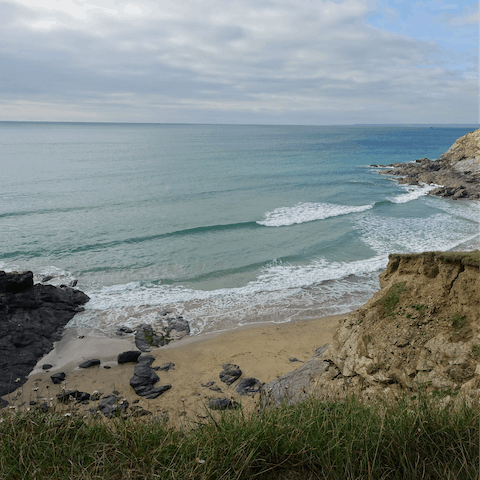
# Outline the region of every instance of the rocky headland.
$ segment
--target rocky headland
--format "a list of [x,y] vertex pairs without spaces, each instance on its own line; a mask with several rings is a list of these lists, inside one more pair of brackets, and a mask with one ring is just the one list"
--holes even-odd
[[264,401],[280,402],[286,399],[298,401],[310,394],[337,398],[353,392],[366,399],[391,395],[398,396],[406,392],[417,394],[419,390],[440,395],[445,403],[455,396],[471,398],[478,392],[480,376],[479,355],[480,309],[479,250],[472,252],[427,252],[419,254],[391,254],[387,268],[380,276],[380,290],[362,307],[341,319],[332,342],[317,350],[314,356],[300,368],[267,384],[263,389]]
[[88,301],[89,297],[82,292],[67,286],[56,287],[52,285],[33,284],[33,272],[18,272],[6,273],[0,270],[0,396],[10,393],[24,383],[37,362],[41,358],[53,348],[53,343],[61,338],[63,328],[73,317],[76,313],[84,310],[81,306]]
[[400,176],[399,183],[410,185],[431,184],[439,186],[430,191],[428,195],[434,195],[456,199],[480,199],[480,128],[461,137],[437,160],[430,160],[426,158],[419,159],[412,163],[395,163],[386,166],[393,168],[381,169],[380,174]]

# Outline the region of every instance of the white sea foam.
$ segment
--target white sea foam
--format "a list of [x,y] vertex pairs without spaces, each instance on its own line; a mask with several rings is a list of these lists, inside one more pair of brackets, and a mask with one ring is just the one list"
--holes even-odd
[[283,322],[298,318],[313,318],[330,314],[346,312],[364,302],[378,287],[378,271],[386,266],[388,260],[386,254],[368,259],[351,262],[329,262],[323,259],[317,260],[305,265],[293,265],[276,262],[264,268],[255,280],[242,287],[203,291],[180,286],[134,283],[101,288],[87,293],[91,298],[84,314],[76,316],[69,326],[96,328],[108,331],[120,324],[134,326],[143,321],[155,321],[160,310],[170,310],[190,321],[193,333],[205,332],[228,328],[235,328],[246,323],[266,321]]
[[421,186],[400,185],[401,188],[408,191],[408,193],[399,195],[392,197],[387,197],[388,200],[394,203],[400,204],[409,202],[417,199],[426,195],[430,191],[440,186],[438,185],[431,185],[421,184]]
[[471,200],[465,201],[454,201],[437,197],[429,197],[426,201],[427,205],[444,211],[456,217],[461,217],[475,222],[480,224],[480,202]]
[[449,250],[462,243],[478,236],[478,227],[475,223],[442,213],[438,213],[425,218],[397,218],[368,214],[357,220],[355,228],[360,233],[362,241],[371,247],[380,255],[395,252],[417,252],[439,250]]
[[292,207],[279,207],[272,211],[265,214],[265,219],[261,221],[257,221],[257,224],[274,227],[285,226],[313,221],[346,214],[365,211],[373,208],[374,204],[355,206],[341,205],[325,203],[300,203]]

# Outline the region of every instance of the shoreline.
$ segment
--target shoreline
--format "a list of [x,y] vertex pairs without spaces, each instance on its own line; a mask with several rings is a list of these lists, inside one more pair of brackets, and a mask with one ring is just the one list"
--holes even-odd
[[[172,424],[184,422],[185,418],[198,419],[206,415],[205,406],[210,398],[233,398],[247,408],[254,408],[255,398],[238,394],[235,390],[238,381],[229,387],[220,381],[219,376],[223,364],[230,363],[238,365],[242,371],[241,379],[253,377],[265,383],[296,369],[311,358],[317,348],[332,340],[342,314],[309,320],[277,324],[251,324],[232,330],[188,337],[169,345],[155,349],[143,355],[152,355],[155,359],[153,367],[171,362],[175,364],[174,370],[158,371],[161,380],[154,386],[171,384],[172,388],[153,400],[137,396],[129,383],[135,364],[131,363],[117,365],[117,355],[125,351],[136,350],[133,337],[119,339],[94,337],[74,338],[73,332],[64,336],[50,353],[41,359],[21,388],[4,397],[12,404],[28,406],[32,401],[39,403],[55,401],[62,388],[78,390],[92,394],[96,390],[106,396],[116,391],[132,405],[133,400],[140,407],[155,415],[168,415]],[[99,366],[83,369],[77,367],[81,362],[93,358],[102,360]],[[95,400],[85,404],[76,403],[75,407],[87,413],[99,404]],[[55,386],[49,376],[62,371],[66,373],[66,380]],[[46,361],[55,366],[47,372],[40,368]],[[221,392],[202,386],[210,382],[215,382],[213,386],[220,388]]]

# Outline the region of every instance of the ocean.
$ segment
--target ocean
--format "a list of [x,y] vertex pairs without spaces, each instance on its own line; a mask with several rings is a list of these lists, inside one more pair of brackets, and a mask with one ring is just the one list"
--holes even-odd
[[350,311],[365,302],[379,288],[378,275],[387,265],[389,253],[456,249],[479,238],[479,203],[425,196],[432,187],[400,186],[371,165],[413,161],[421,157],[438,158],[456,139],[475,128],[452,127],[200,125],[0,122],[0,236],[0,270],[33,270],[36,280],[59,285],[78,280],[78,287],[92,297],[85,310],[70,322],[69,327],[111,336],[118,326],[134,326],[142,322],[155,323],[165,310],[189,320],[193,334],[232,329],[250,323],[301,320]]

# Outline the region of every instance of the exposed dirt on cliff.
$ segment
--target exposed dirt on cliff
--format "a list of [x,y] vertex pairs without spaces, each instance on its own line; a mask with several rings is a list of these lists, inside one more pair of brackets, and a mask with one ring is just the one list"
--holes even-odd
[[441,155],[440,159],[447,162],[452,165],[454,165],[467,160],[473,159],[477,166],[477,168],[480,167],[480,128],[461,137],[450,147],[448,151]]
[[[388,395],[398,396],[405,392],[416,392],[420,389],[440,395],[445,402],[461,393],[471,396],[477,392],[480,376],[479,358],[480,306],[479,263],[480,252],[434,253],[390,255],[388,267],[380,276],[381,289],[361,308],[347,315],[341,320],[332,342],[315,357],[315,370],[301,373],[310,377],[309,385],[302,385],[302,392],[335,397],[354,392],[367,399]],[[285,377],[267,384],[265,388],[280,400],[285,396]],[[291,372],[288,381],[291,395],[295,388],[295,372]]]
[[479,251],[464,253],[426,253],[415,255],[390,255],[388,267],[380,276],[381,289],[365,305],[342,320],[331,344],[324,354],[324,359],[328,364],[325,372],[316,380],[317,385],[337,394],[346,390],[355,391],[366,397],[383,392],[399,393],[404,389],[415,391],[421,388],[446,394],[475,391],[479,383],[479,321],[480,317],[479,262]]

